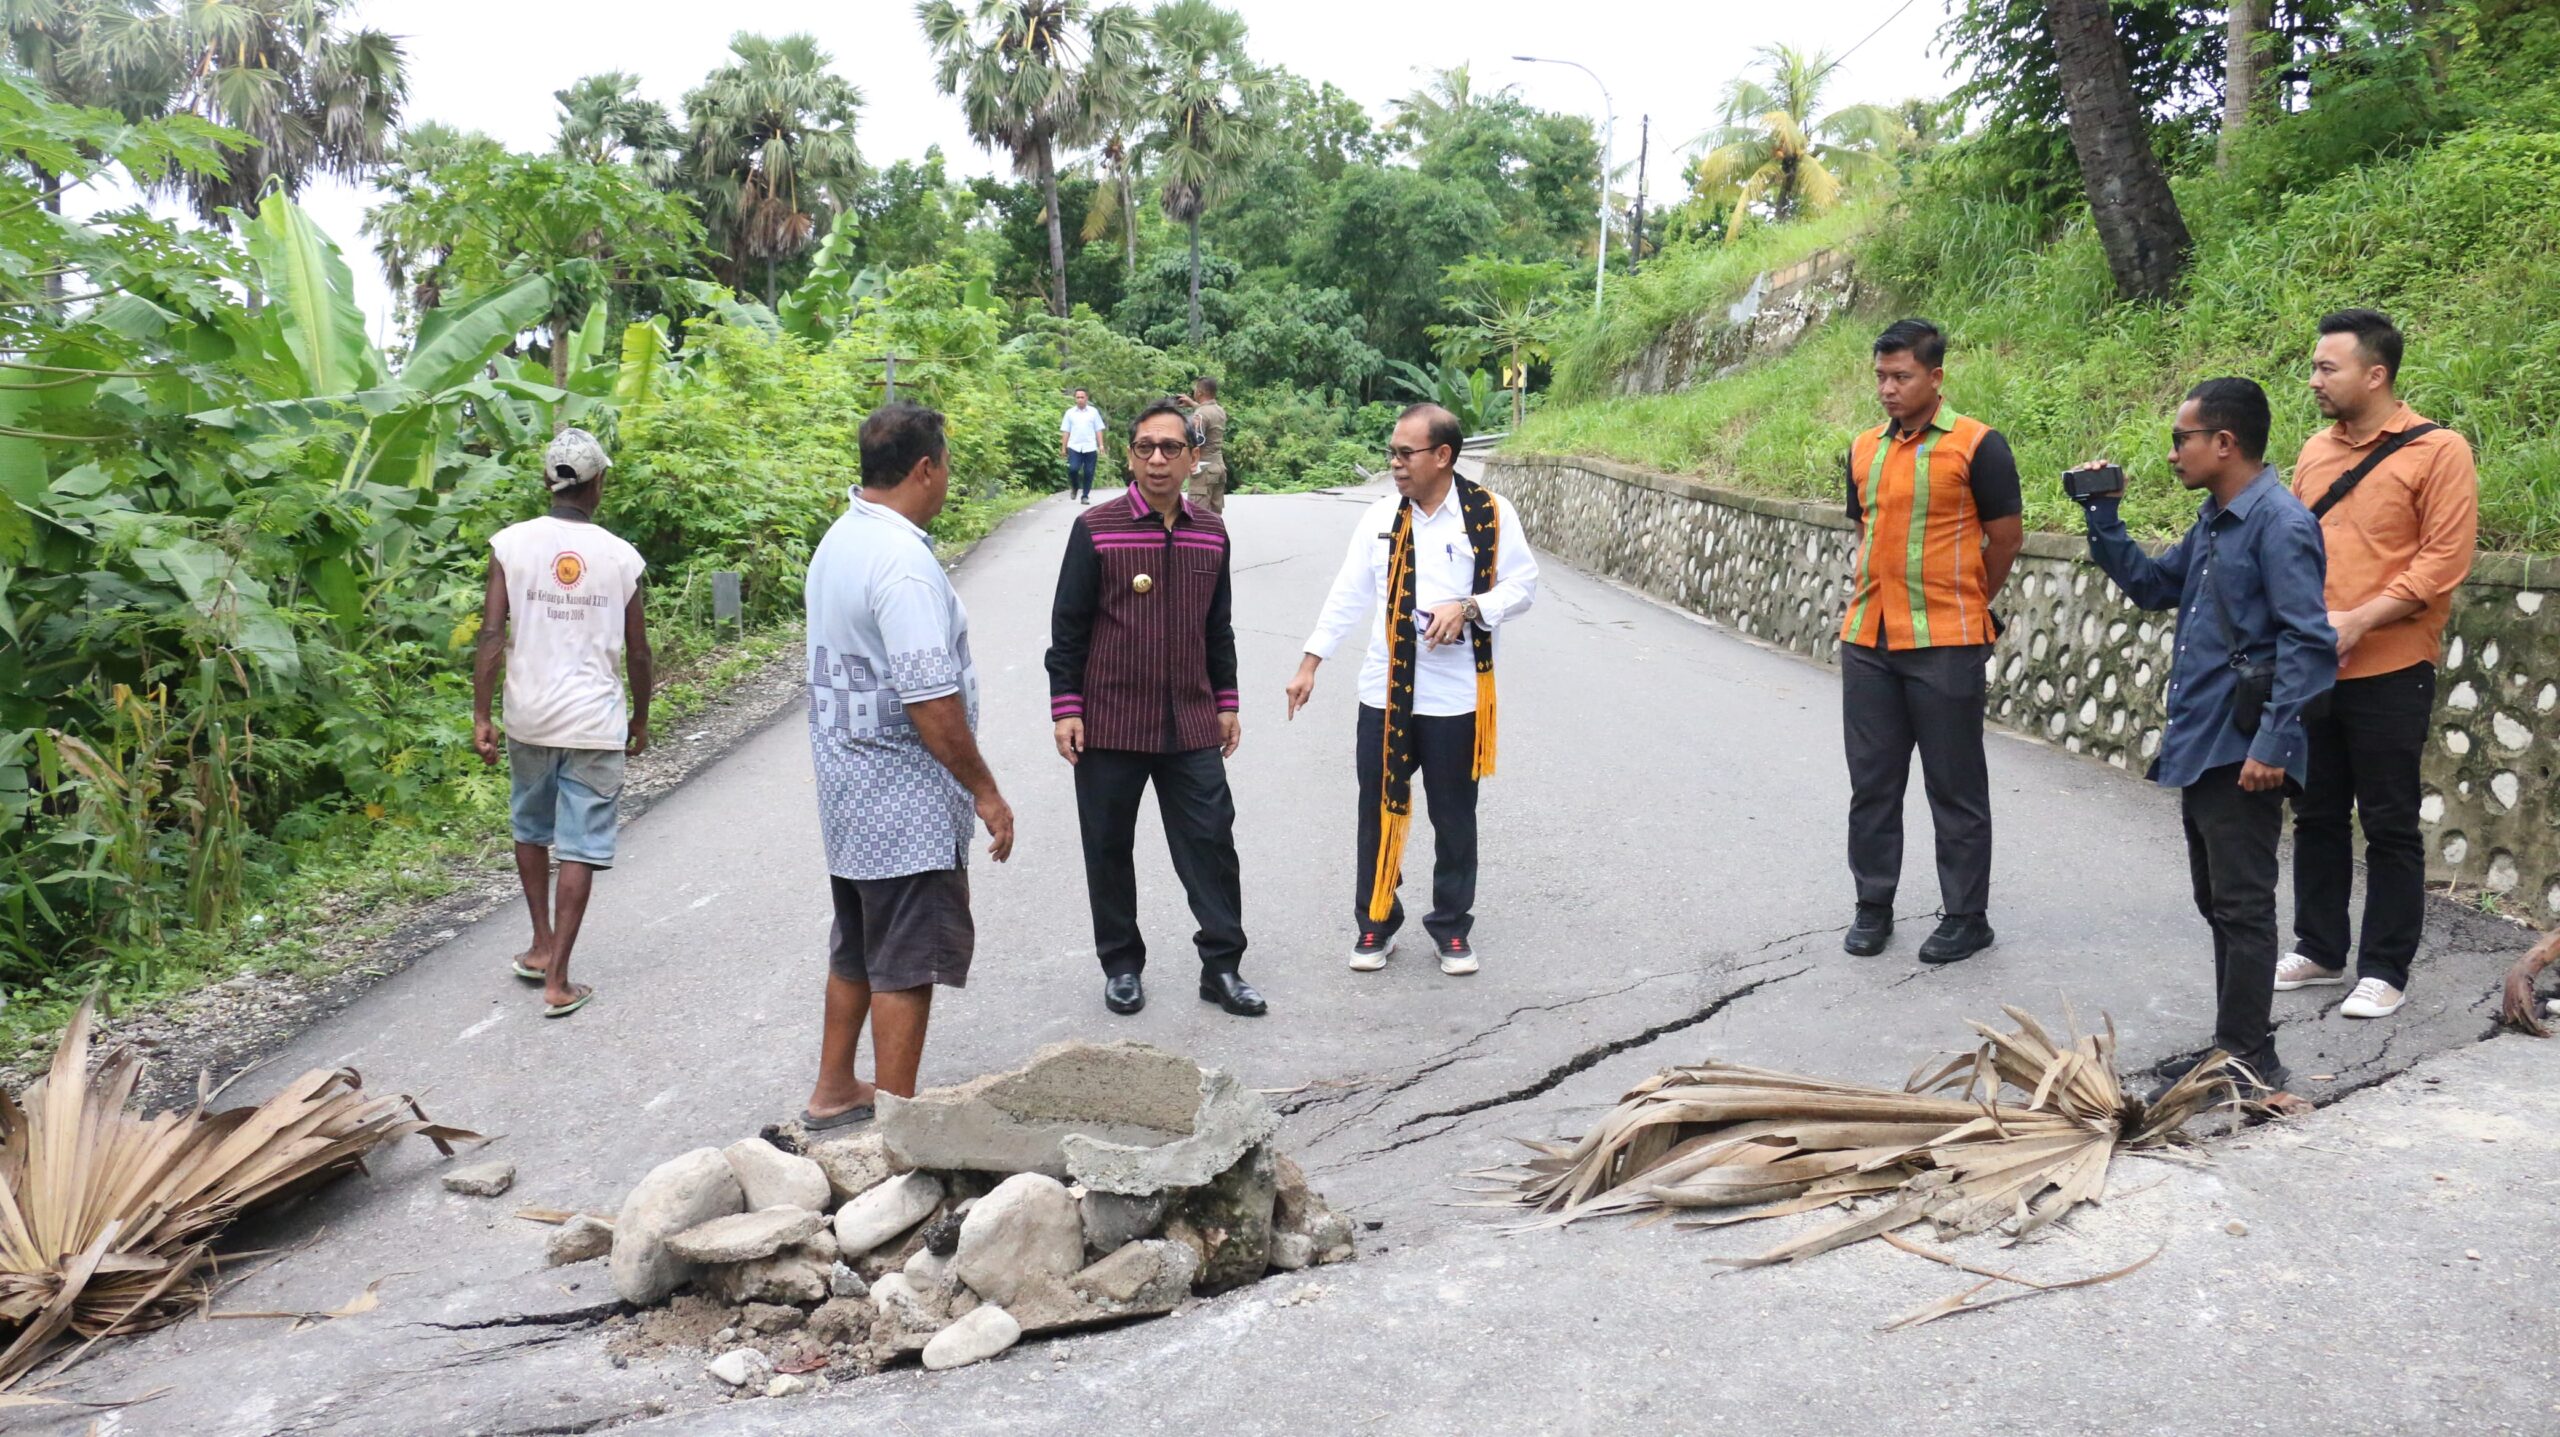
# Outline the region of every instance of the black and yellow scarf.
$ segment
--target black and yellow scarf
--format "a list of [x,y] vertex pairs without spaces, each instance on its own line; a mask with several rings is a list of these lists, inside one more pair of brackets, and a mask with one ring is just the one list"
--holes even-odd
[[[1384,610],[1390,644],[1385,715],[1380,838],[1368,910],[1371,921],[1384,923],[1392,911],[1412,812],[1411,777],[1417,761],[1414,734],[1415,675],[1419,638],[1415,621],[1413,507],[1410,501],[1398,507],[1392,531]],[[1493,494],[1476,483],[1452,477],[1463,521],[1473,549],[1472,595],[1482,595],[1493,588],[1498,560],[1498,520]],[[1479,780],[1494,774],[1496,745],[1496,707],[1492,634],[1480,625],[1469,628],[1476,677],[1475,742],[1471,776]]]

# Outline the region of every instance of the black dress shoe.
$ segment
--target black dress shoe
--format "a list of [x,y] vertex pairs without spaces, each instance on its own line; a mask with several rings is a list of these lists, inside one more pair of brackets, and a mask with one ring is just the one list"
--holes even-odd
[[1202,1000],[1218,1003],[1229,1014],[1250,1017],[1264,1016],[1268,1007],[1261,995],[1236,972],[1204,972],[1198,992]]
[[1921,962],[1932,964],[1946,964],[1968,958],[1992,946],[1996,935],[1981,914],[1946,915],[1929,939],[1923,942],[1917,954]]
[[1843,951],[1856,956],[1873,956],[1883,951],[1893,931],[1893,911],[1891,905],[1861,902],[1857,904],[1854,920],[1843,939]]
[[1135,973],[1108,976],[1105,987],[1105,1005],[1111,1012],[1124,1015],[1135,1014],[1143,1008],[1145,999],[1141,976]]

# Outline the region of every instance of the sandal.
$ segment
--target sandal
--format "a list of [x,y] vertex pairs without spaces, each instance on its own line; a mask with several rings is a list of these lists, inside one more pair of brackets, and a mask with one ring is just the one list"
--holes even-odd
[[544,970],[533,968],[519,960],[512,964],[511,969],[512,976],[521,980],[539,983],[547,980],[547,974]]
[[584,985],[573,985],[577,995],[567,1003],[547,1005],[544,1010],[544,1017],[548,1019],[564,1018],[573,1014],[587,1004],[594,995],[594,989]]
[[860,1104],[828,1117],[817,1117],[804,1108],[799,1120],[804,1131],[811,1133],[825,1132],[870,1123],[875,1115],[875,1107],[871,1104]]

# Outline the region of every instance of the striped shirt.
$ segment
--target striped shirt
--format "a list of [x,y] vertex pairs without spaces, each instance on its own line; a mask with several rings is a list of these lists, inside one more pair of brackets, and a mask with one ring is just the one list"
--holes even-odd
[[1219,714],[1239,709],[1228,537],[1220,516],[1183,499],[1169,527],[1133,485],[1123,497],[1095,504],[1081,513],[1070,531],[1053,606],[1053,638],[1045,660],[1051,682],[1053,719],[1083,718],[1088,748],[1180,753],[1221,743]]
[[1927,423],[1912,434],[1899,434],[1891,421],[1859,435],[1851,447],[1846,474],[1848,516],[1864,522],[1864,536],[1840,634],[1842,642],[1893,649],[1992,644],[1996,635],[1989,607],[1983,523],[2019,515],[2022,504],[2014,458],[2000,433],[1942,403]]

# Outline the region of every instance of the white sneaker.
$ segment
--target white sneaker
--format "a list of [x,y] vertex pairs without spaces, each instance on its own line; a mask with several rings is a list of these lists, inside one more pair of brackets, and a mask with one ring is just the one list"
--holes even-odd
[[2342,985],[2348,981],[2344,969],[2328,969],[2298,953],[2287,953],[2276,967],[2275,991],[2291,991],[2311,986]]
[[1348,961],[1349,969],[1361,972],[1374,972],[1382,969],[1397,943],[1392,935],[1382,938],[1364,932],[1358,936]]
[[2396,1013],[2405,1001],[2405,993],[2377,978],[2365,978],[2359,982],[2339,1010],[2344,1016],[2356,1018],[2381,1018]]
[[1441,972],[1450,976],[1464,976],[1476,973],[1479,966],[1471,946],[1465,938],[1452,938],[1435,943]]

